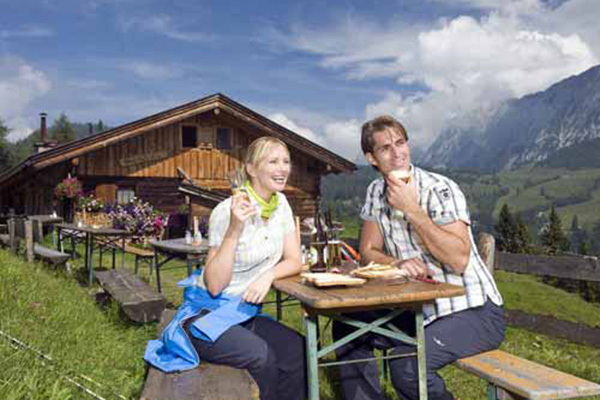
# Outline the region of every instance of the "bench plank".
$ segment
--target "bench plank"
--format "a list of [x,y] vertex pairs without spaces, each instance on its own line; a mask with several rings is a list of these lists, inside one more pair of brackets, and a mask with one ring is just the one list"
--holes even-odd
[[45,247],[37,243],[33,243],[33,252],[36,257],[49,262],[57,265],[61,264],[65,262],[69,259],[70,255],[56,250]]
[[[213,364],[203,361],[198,368],[178,373],[165,373],[151,366],[149,368],[144,388],[140,400],[246,400],[259,400],[259,389],[247,371],[226,366]],[[165,309],[158,329],[160,333],[172,319],[175,314],[174,310]]]
[[139,322],[145,322],[158,320],[166,305],[166,300],[164,296],[150,288],[146,283],[142,281],[127,270],[95,271],[95,276],[99,283],[121,306],[126,315],[134,321]]
[[499,350],[495,350],[456,361],[457,366],[486,380],[509,392],[528,399],[541,400],[565,399],[600,394],[600,385],[510,354]]
[[142,257],[152,257],[155,255],[154,254],[153,250],[142,249],[131,245],[126,243],[125,248],[125,252],[133,254]]

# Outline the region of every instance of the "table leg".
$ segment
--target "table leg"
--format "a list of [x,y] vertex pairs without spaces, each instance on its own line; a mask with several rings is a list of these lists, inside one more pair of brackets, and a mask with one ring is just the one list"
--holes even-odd
[[121,269],[124,269],[125,267],[125,257],[126,253],[125,250],[125,246],[126,242],[125,237],[123,237],[121,243]]
[[319,385],[317,345],[317,327],[318,315],[305,315],[306,341],[307,361],[308,383],[308,400],[319,400]]
[[417,348],[418,374],[419,380],[419,400],[427,400],[427,386],[426,363],[425,341],[424,322],[423,311],[421,306],[416,310],[415,317],[416,328]]
[[275,290],[276,296],[276,317],[277,321],[281,321],[282,317],[282,296],[280,291],[279,290]]
[[160,274],[160,266],[158,262],[158,252],[155,246],[154,251],[154,266],[156,270],[157,286],[157,288],[159,293],[162,293],[161,287]]
[[92,260],[93,244],[93,237],[88,233],[86,233],[86,244],[85,261],[85,265],[87,265],[89,270],[89,284],[90,286],[93,282],[93,264]]
[[61,252],[64,252],[64,249],[62,239],[62,229],[56,226],[55,231],[57,231],[57,250]]

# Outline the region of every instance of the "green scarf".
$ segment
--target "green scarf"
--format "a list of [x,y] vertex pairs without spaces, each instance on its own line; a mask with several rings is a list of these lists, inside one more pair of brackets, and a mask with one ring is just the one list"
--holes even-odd
[[278,206],[279,200],[277,193],[273,193],[270,198],[268,203],[258,195],[252,187],[249,180],[245,181],[245,186],[248,192],[253,199],[261,206],[261,217],[264,218],[269,219]]

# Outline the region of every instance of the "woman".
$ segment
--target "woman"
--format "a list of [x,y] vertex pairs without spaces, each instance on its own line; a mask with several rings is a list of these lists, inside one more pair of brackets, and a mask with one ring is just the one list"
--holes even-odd
[[182,283],[188,286],[184,292],[185,301],[171,324],[166,328],[161,341],[151,341],[146,352],[145,359],[162,370],[169,371],[193,368],[202,360],[247,369],[259,386],[261,399],[305,399],[307,390],[304,339],[297,332],[267,317],[258,315],[260,304],[267,294],[274,280],[299,273],[301,269],[301,254],[290,206],[282,192],[285,187],[291,168],[289,152],[284,142],[272,137],[261,137],[253,142],[248,149],[244,163],[243,171],[248,179],[245,184],[248,195],[235,195],[220,203],[212,212],[209,224],[209,254],[202,273],[194,275]]

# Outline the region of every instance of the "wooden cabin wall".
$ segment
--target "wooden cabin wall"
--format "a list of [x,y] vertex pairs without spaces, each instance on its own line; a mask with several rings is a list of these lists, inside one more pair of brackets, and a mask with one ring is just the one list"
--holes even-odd
[[62,163],[23,177],[17,182],[10,186],[2,196],[1,212],[7,212],[12,208],[18,214],[34,215],[45,214],[50,214],[57,209],[56,201],[54,197],[54,190],[57,184],[67,176],[68,167],[68,163]]
[[[159,129],[152,130],[135,137],[80,157],[78,169],[78,174],[88,185],[91,181],[96,187],[96,195],[106,201],[114,201],[117,187],[129,184],[135,187],[136,196],[150,202],[162,211],[173,212],[184,203],[183,198],[177,191],[178,177],[177,170],[178,166],[200,186],[212,190],[230,190],[226,175],[231,171],[239,168],[248,145],[255,139],[261,136],[262,132],[245,124],[241,121],[223,113],[216,115],[212,112],[207,112]],[[320,177],[323,172],[324,165],[314,158],[291,148],[292,170],[286,192],[295,213],[301,216],[314,216],[320,194]],[[182,148],[181,127],[185,125],[196,125],[198,130],[198,145],[194,148]],[[232,145],[230,150],[215,149],[216,133],[219,127],[232,128]],[[206,212],[206,206],[194,208],[200,213]]]

